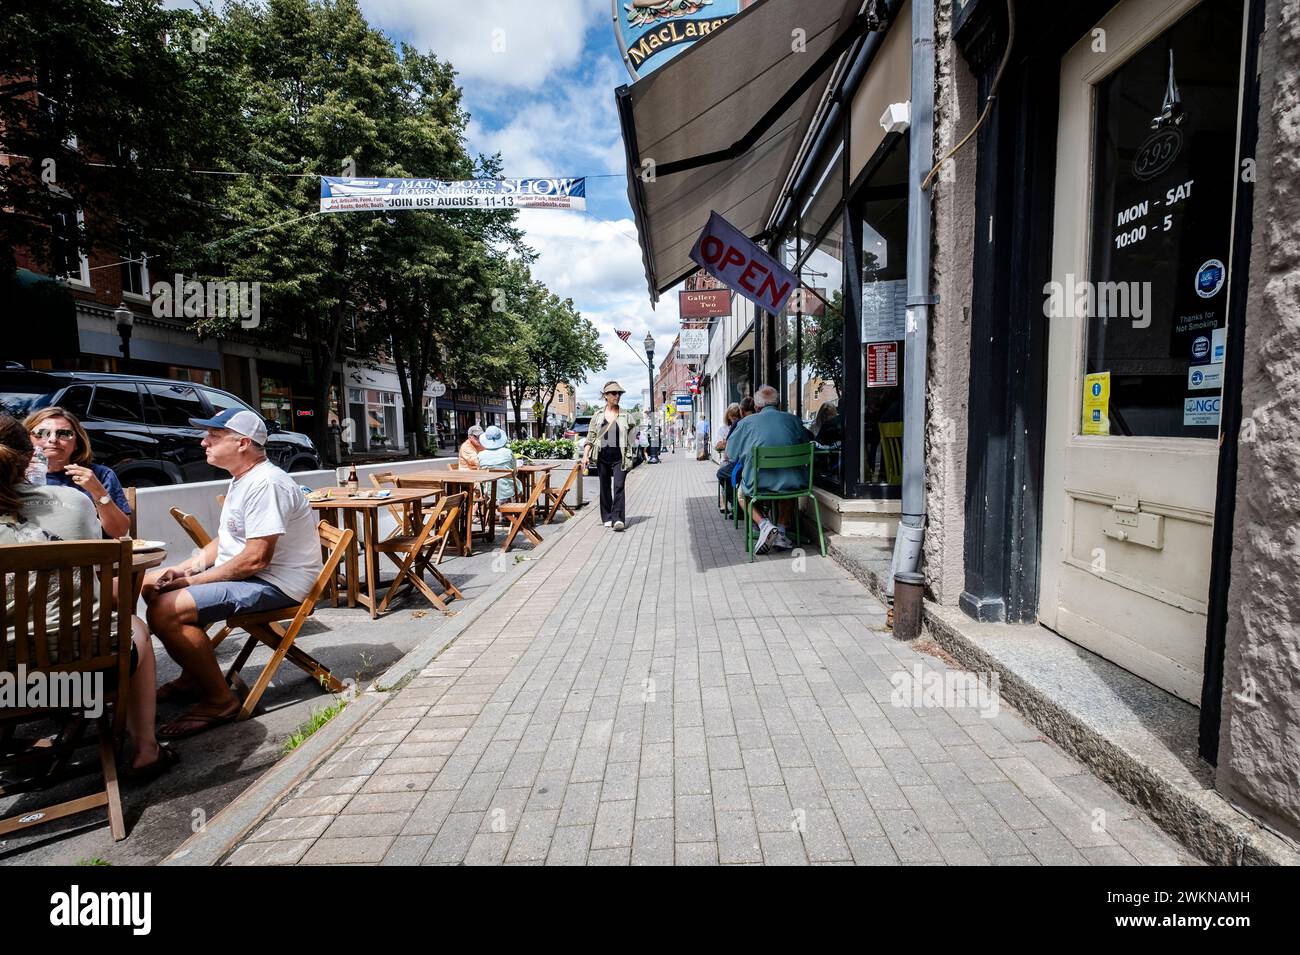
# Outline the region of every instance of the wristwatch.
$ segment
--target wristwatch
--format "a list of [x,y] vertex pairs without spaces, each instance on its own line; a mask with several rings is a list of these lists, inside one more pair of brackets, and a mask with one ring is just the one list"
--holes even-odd
[[112,500],[110,495],[105,494],[97,499],[97,504],[100,506],[105,506],[109,504]]

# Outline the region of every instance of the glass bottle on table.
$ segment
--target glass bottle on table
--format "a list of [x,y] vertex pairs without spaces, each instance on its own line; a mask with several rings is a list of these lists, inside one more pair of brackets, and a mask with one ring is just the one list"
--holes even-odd
[[349,471],[346,486],[348,491],[355,493],[359,490],[359,481],[356,469],[355,464],[351,464]]

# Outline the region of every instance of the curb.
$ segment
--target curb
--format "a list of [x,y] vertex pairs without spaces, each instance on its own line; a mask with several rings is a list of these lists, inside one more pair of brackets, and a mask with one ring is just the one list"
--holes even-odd
[[[1147,813],[1155,824],[1192,854],[1213,865],[1300,865],[1300,854],[1237,809],[1212,787],[1196,790],[1181,786],[1141,760],[1137,754],[1110,740],[1021,675],[963,631],[964,616],[960,610],[925,599],[922,612],[922,638],[929,637],[969,669],[998,673],[1001,697],[1020,714],[1127,801]],[[828,554],[878,598],[887,603],[881,573],[828,540]]]
[[301,783],[371,717],[387,701],[390,691],[411,679],[496,603],[514,584],[541,562],[552,546],[599,509],[590,505],[565,523],[528,556],[537,555],[536,559],[522,561],[465,609],[398,660],[352,702],[290,754],[282,758],[208,822],[204,829],[189,838],[158,864],[163,865],[216,866]]

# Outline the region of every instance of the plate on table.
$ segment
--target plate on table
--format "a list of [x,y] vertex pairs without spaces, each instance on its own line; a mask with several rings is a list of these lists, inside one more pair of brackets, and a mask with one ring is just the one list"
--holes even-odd
[[132,549],[134,553],[138,553],[162,550],[166,549],[166,542],[161,540],[152,540],[132,539]]

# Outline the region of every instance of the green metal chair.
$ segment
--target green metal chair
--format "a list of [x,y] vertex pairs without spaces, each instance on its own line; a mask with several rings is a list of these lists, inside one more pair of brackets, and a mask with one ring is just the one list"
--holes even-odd
[[[754,561],[754,525],[749,510],[752,504],[769,501],[795,500],[806,497],[812,499],[818,533],[821,556],[827,556],[818,500],[813,491],[813,481],[814,443],[772,447],[756,447],[750,452],[755,476],[755,495],[742,506],[737,493],[737,512],[745,510],[746,544],[750,562]],[[785,491],[761,491],[762,470],[784,469],[793,467],[807,468],[807,483],[803,487]],[[795,543],[801,543],[800,522],[797,509],[794,523]]]

